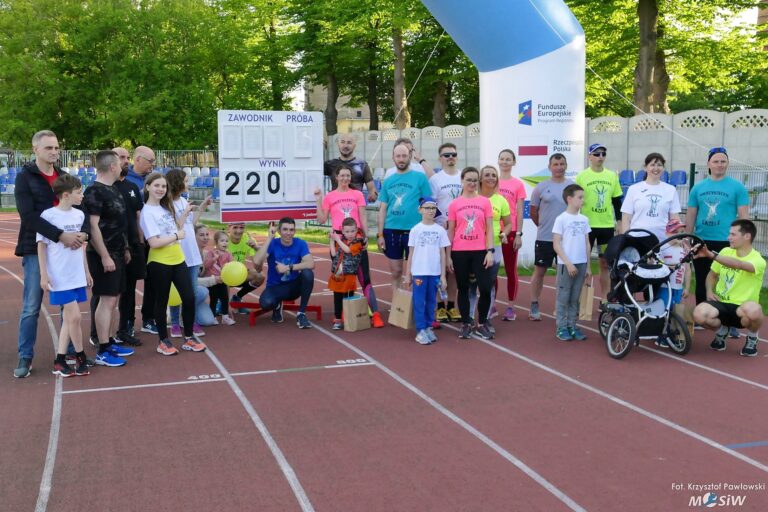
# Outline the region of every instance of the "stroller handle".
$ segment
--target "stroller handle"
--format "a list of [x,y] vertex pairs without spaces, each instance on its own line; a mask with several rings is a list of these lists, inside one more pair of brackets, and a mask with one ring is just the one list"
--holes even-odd
[[[674,240],[689,238],[693,241],[692,247],[699,244],[704,245],[704,241],[696,235],[685,233],[679,233],[664,239],[646,253],[645,258],[649,257],[657,252],[660,248]],[[692,251],[688,251],[681,262],[682,263],[690,261],[695,253]],[[646,230],[638,230],[642,232]]]

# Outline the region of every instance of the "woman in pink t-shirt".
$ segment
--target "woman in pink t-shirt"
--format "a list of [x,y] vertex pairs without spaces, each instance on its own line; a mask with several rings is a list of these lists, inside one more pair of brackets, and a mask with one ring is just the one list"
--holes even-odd
[[[336,233],[341,234],[342,221],[346,218],[353,218],[360,227],[361,235],[367,242],[367,230],[366,203],[362,192],[351,188],[352,169],[345,164],[341,164],[336,170],[335,177],[338,187],[323,197],[320,188],[315,189],[314,193],[317,203],[317,221],[324,224],[330,217],[332,228]],[[371,283],[367,250],[364,248],[358,270],[358,277],[372,313],[372,326],[378,328],[385,327],[380,315],[374,289]]]
[[452,202],[448,209],[448,236],[453,246],[448,248],[447,267],[449,272],[455,273],[458,291],[458,304],[461,315],[462,326],[459,338],[468,339],[472,333],[469,297],[470,276],[474,273],[479,291],[476,334],[484,339],[492,339],[493,336],[486,325],[487,315],[490,305],[493,276],[491,270],[494,262],[493,217],[492,205],[488,198],[478,194],[479,172],[475,167],[467,167],[461,172],[462,194]]
[[502,255],[507,276],[508,306],[503,317],[503,321],[511,321],[516,319],[516,315],[511,303],[516,299],[519,286],[517,263],[518,251],[522,245],[523,208],[526,197],[526,190],[522,181],[512,176],[512,169],[516,163],[515,153],[510,149],[504,149],[499,153],[498,164],[500,169],[499,192],[509,202],[511,222],[514,227],[512,232],[514,236],[510,238],[509,243],[502,244]]

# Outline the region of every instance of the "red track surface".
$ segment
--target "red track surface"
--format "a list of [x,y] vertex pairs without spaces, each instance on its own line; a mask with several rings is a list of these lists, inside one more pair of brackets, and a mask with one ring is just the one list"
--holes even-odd
[[[689,499],[707,492],[688,488],[688,484],[765,484],[768,480],[768,445],[728,449],[725,445],[768,441],[768,347],[761,343],[759,358],[738,357],[743,338],[719,354],[707,348],[712,333],[698,332],[692,351],[682,359],[654,349],[647,341],[621,361],[611,360],[594,329],[587,342],[559,343],[554,337],[554,321],[529,322],[522,307],[516,322],[497,322],[497,340],[458,341],[455,330],[443,327],[438,344],[424,348],[413,341],[414,333],[391,327],[355,333],[329,330],[333,299],[324,289],[328,266],[326,248],[313,245],[317,261],[314,303],[323,304],[325,321],[308,331],[297,330],[289,315],[281,326],[261,316],[253,329],[241,315],[236,326],[207,328],[209,352],[165,358],[155,353],[152,335],[123,368],[95,368],[89,377],[62,380],[60,392],[49,368],[54,354],[50,328],[41,314],[33,373],[29,379],[13,380],[21,289],[21,263],[12,255],[18,221],[13,214],[1,214],[0,229],[0,327],[0,428],[2,510],[187,511],[240,510],[419,511],[688,510]],[[390,296],[386,258],[372,254],[373,278],[383,311],[388,311]],[[746,495],[742,510],[768,510],[767,490],[715,490],[718,495]],[[541,311],[552,312],[555,292],[545,287]],[[528,306],[528,284],[524,284],[518,305]],[[90,317],[83,315],[84,332]]]

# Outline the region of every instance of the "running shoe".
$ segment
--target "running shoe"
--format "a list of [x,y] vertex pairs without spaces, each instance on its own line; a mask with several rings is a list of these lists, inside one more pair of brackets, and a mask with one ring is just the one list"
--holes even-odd
[[284,322],[283,309],[282,301],[272,310],[271,322],[276,323],[280,323]]
[[559,340],[564,341],[571,341],[574,339],[573,338],[570,332],[567,328],[558,328],[556,331],[556,336]]
[[502,319],[504,321],[512,321],[516,320],[516,314],[515,310],[511,307],[507,307],[505,311],[504,315]]
[[116,367],[124,366],[127,361],[123,358],[116,355],[110,350],[105,351],[97,354],[95,360],[96,364],[101,366]]
[[449,321],[448,312],[446,308],[438,308],[436,314],[436,320],[439,322],[447,322]]
[[334,319],[332,325],[332,330],[342,330],[343,328],[343,321],[340,319]]
[[468,324],[462,324],[462,326],[458,337],[461,339],[469,339],[471,336],[472,332],[472,328],[471,324],[466,323]]
[[154,319],[148,319],[143,322],[142,325],[141,331],[147,333],[156,335],[159,333]]
[[426,329],[421,329],[417,334],[415,338],[416,342],[422,345],[427,345],[431,344],[431,341],[428,333]]
[[710,347],[712,350],[719,351],[726,351],[726,336],[719,337],[721,336],[716,336],[714,340],[711,342]]
[[75,376],[75,372],[68,364],[64,363],[63,364],[57,360],[55,360],[53,366],[52,374],[60,376],[66,378]]
[[379,312],[378,311],[373,313],[371,317],[371,321],[372,327],[377,328],[383,328],[385,324],[384,323]]
[[180,326],[178,325],[172,325],[170,331],[170,336],[173,338],[181,338],[182,336],[182,330]]
[[432,328],[433,327],[428,327],[426,330],[429,336],[431,342],[433,343],[438,341],[438,339]]
[[180,346],[183,350],[195,352],[203,352],[207,348],[205,344],[193,338],[185,338],[185,342]]
[[447,313],[449,321],[452,322],[460,322],[461,320],[461,314],[457,308],[453,306],[453,308],[448,309]]
[[132,356],[135,352],[132,348],[121,346],[116,343],[114,338],[109,337],[110,345],[108,350],[112,352],[115,356],[122,357]]
[[[68,365],[74,366],[78,364],[77,357],[75,353],[69,354],[69,352],[66,356],[66,361]],[[85,360],[87,367],[92,367],[96,366],[95,360],[86,357]]]
[[537,302],[532,302],[531,305],[528,317],[530,321],[541,321],[541,315],[539,309],[539,303]]
[[97,347],[98,349],[99,343],[98,338],[93,336],[90,336],[89,339],[90,344],[94,347]]
[[489,317],[484,324],[485,326],[491,334],[495,336],[496,332],[496,330],[494,326],[493,326]]
[[485,340],[490,340],[494,338],[494,335],[490,331],[487,326],[487,324],[480,324],[475,330],[475,334]]
[[577,327],[573,327],[568,329],[571,336],[574,340],[582,341],[587,339],[587,336]]
[[660,335],[656,340],[654,343],[657,347],[662,348],[669,348],[669,344],[666,336]]
[[[235,294],[231,297],[230,302],[240,303],[243,302],[243,298]],[[236,310],[240,314],[249,314],[249,309],[247,308],[240,308]],[[230,306],[227,304],[222,306],[226,309]]]
[[492,319],[498,316],[499,316],[499,314],[495,306],[492,306],[488,315],[488,319]]
[[76,358],[75,374],[78,376],[85,376],[90,375],[90,372],[88,363],[88,359],[84,355]]
[[205,330],[204,332],[202,328],[197,322],[193,322],[193,334],[198,337],[201,337],[206,335]]
[[222,319],[221,323],[224,325],[228,326],[235,325],[236,321],[228,315],[222,315]]
[[299,312],[296,317],[297,321],[297,324],[298,328],[303,329],[308,329],[312,327],[312,326],[307,317],[305,313],[301,312]]
[[30,358],[20,358],[19,362],[16,369],[14,371],[14,378],[25,378],[29,376],[31,372],[32,366],[31,367],[32,359]]
[[115,342],[119,344],[123,344],[131,346],[141,346],[142,344],[140,339],[125,331],[117,331],[115,338]]
[[741,350],[740,355],[747,357],[753,357],[757,356],[758,351],[757,350],[757,344],[758,340],[756,336],[747,336],[746,341],[744,346]]
[[161,354],[165,356],[170,356],[178,354],[180,352],[173,345],[170,340],[166,338],[166,339],[160,341],[157,347],[156,351]]

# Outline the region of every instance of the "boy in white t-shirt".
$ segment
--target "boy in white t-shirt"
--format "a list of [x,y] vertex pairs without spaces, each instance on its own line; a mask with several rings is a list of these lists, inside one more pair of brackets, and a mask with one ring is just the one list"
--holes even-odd
[[432,329],[432,324],[435,320],[436,296],[438,289],[445,290],[447,285],[446,280],[446,249],[450,244],[446,230],[434,222],[434,218],[440,215],[436,200],[431,197],[425,197],[420,199],[419,211],[423,220],[411,229],[409,235],[408,246],[412,248],[410,256],[406,263],[403,279],[404,284],[413,283],[413,299],[414,321],[417,332],[415,340],[422,345],[428,345],[438,340]]
[[584,189],[580,186],[572,183],[563,190],[563,198],[567,205],[566,211],[556,218],[552,229],[553,237],[553,246],[558,258],[556,288],[556,317],[557,325],[556,336],[560,341],[585,340],[587,336],[575,325],[578,318],[580,293],[586,278],[591,276],[589,234],[591,230],[588,218],[579,212],[584,202]]
[[[62,326],[58,339],[57,355],[53,365],[52,374],[64,377],[89,374],[82,342],[81,315],[78,303],[87,301],[86,287],[92,286],[92,280],[87,266],[84,248],[72,249],[66,247],[60,242],[54,242],[37,233],[36,237],[41,277],[40,286],[45,291],[50,291],[50,304],[62,306],[63,312]],[[52,186],[54,193],[58,199],[57,205],[42,212],[40,217],[65,232],[80,232],[84,221],[84,213],[72,206],[82,204],[83,192],[81,181],[67,173],[56,178]],[[76,368],[70,367],[65,360],[68,344],[71,339],[76,352]]]

